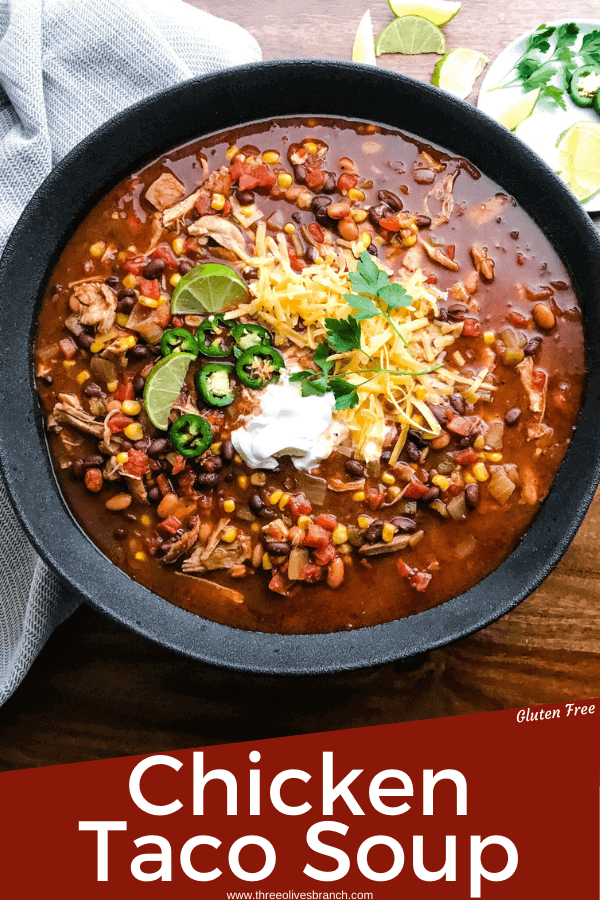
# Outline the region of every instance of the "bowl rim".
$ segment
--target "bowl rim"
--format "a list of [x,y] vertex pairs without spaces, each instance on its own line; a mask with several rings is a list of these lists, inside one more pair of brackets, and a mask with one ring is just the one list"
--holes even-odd
[[[273,674],[320,674],[367,667],[421,654],[479,630],[515,607],[543,581],[568,547],[591,502],[600,476],[600,288],[600,238],[580,204],[547,166],[512,134],[476,108],[432,86],[397,73],[370,66],[326,60],[277,60],[250,64],[184,82],[127,107],[84,139],[63,158],[33,195],[10,236],[0,262],[0,289],[6,298],[0,328],[0,466],[11,503],[32,544],[52,570],[94,608],[156,643],[207,663],[237,670]],[[34,384],[31,350],[39,305],[47,278],[67,238],[98,200],[123,177],[178,146],[239,124],[296,115],[333,117],[374,122],[412,134],[465,156],[510,194],[514,195],[555,247],[572,276],[584,309],[589,379],[573,439],[546,500],[519,545],[500,566],[470,590],[435,608],[384,624],[325,634],[283,635],[237,629],[204,619],[168,602],[131,579],[98,550],[73,517],[60,493],[51,465]],[[384,114],[373,115],[373,97],[387,106]],[[490,165],[479,164],[484,154]]]

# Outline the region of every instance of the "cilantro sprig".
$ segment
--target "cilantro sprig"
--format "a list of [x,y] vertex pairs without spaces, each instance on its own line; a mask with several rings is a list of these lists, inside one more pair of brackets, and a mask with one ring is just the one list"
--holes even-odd
[[[490,90],[498,90],[520,85],[526,93],[540,88],[540,98],[544,98],[549,108],[558,107],[566,109],[564,96],[568,89],[571,77],[576,68],[586,65],[600,65],[600,30],[594,30],[584,35],[580,47],[575,49],[580,30],[576,23],[570,22],[557,27],[542,24],[527,39],[525,50],[511,71],[515,73],[514,78]],[[551,82],[558,75],[558,84]]]
[[[358,388],[368,383],[381,374],[406,375],[414,376],[432,373],[439,365],[420,371],[409,371],[382,368],[378,361],[362,348],[362,322],[378,316],[383,317],[408,348],[408,343],[398,330],[390,314],[394,309],[411,306],[412,297],[400,284],[391,283],[387,273],[379,269],[368,252],[364,251],[361,255],[356,271],[348,275],[354,291],[345,295],[345,300],[355,312],[343,319],[325,318],[326,342],[319,344],[312,358],[319,371],[305,370],[292,374],[290,382],[302,382],[302,396],[321,396],[330,391],[335,395],[335,409],[341,410],[355,407],[359,402]],[[333,373],[335,362],[330,357],[335,354],[344,353],[357,349],[372,363],[373,368],[351,371],[341,375]],[[345,379],[350,374],[364,375],[364,380],[358,385]]]

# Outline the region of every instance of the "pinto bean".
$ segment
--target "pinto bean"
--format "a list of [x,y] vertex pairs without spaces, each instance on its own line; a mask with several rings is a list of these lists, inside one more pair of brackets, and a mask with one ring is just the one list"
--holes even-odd
[[263,556],[263,549],[262,544],[258,543],[253,547],[252,557],[251,561],[254,568],[259,568],[262,562]]
[[474,509],[478,506],[480,497],[480,493],[479,486],[474,483],[466,486],[465,493],[465,499],[466,503],[469,508]]
[[347,215],[338,222],[338,232],[343,239],[349,241],[354,241],[358,239],[359,233],[359,229],[357,224],[351,216]]
[[174,493],[172,492],[165,495],[157,507],[157,513],[160,518],[165,519],[169,517],[172,514],[179,502],[179,497]]
[[516,407],[509,410],[505,415],[504,419],[505,423],[508,427],[512,427],[516,425],[521,417],[522,411],[520,408]]
[[344,579],[345,571],[343,560],[338,556],[329,563],[327,574],[327,582],[329,588],[336,589],[341,585]]
[[128,493],[120,493],[113,496],[106,501],[105,506],[108,510],[117,512],[118,511],[122,511],[128,508],[132,502],[132,496]]
[[450,442],[450,436],[447,432],[443,432],[440,435],[431,441],[431,445],[432,449],[438,450],[447,447]]
[[233,444],[230,440],[226,440],[228,441],[223,442],[221,449],[221,457],[225,462],[230,463],[233,459],[235,455],[235,449]]
[[556,320],[553,312],[545,303],[538,303],[533,307],[532,314],[534,320],[539,327],[544,330],[550,330],[556,325]]
[[331,220],[340,220],[349,215],[351,210],[349,202],[341,201],[336,203],[332,203],[327,209],[327,214]]

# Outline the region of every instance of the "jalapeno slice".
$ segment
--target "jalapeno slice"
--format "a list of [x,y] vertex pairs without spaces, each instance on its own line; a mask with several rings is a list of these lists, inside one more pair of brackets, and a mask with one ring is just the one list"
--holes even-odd
[[170,426],[170,438],[177,452],[185,457],[195,457],[201,455],[213,443],[213,433],[210,424],[204,417],[193,414],[187,414],[180,417]]
[[236,364],[236,371],[243,384],[252,389],[260,389],[272,382],[278,382],[281,372],[285,370],[285,364],[283,358],[275,348],[267,344],[261,344],[249,348],[242,353]]
[[231,333],[235,343],[234,354],[237,358],[246,350],[261,344],[272,345],[272,335],[268,330],[259,324],[251,323],[238,323],[232,327]]
[[570,80],[569,93],[573,101],[580,107],[591,107],[600,87],[600,66],[590,65],[578,67],[574,72]]
[[215,407],[223,407],[229,405],[234,399],[234,394],[230,379],[235,370],[233,365],[225,363],[209,363],[202,367],[196,376],[196,387],[204,402]]
[[197,356],[199,352],[199,347],[197,339],[186,329],[182,328],[177,328],[165,331],[161,339],[161,343],[160,347],[162,356],[167,356],[174,352],[184,352],[191,353]]
[[222,314],[211,314],[198,326],[197,336],[200,352],[207,356],[215,358],[226,357],[230,355],[231,351],[231,345],[223,339],[229,336],[229,329]]

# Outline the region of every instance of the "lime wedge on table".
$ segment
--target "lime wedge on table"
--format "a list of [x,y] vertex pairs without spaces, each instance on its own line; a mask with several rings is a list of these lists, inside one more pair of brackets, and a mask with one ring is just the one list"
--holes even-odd
[[173,314],[204,314],[218,312],[230,305],[243,299],[247,292],[246,284],[232,268],[226,265],[213,263],[206,263],[197,265],[181,278],[173,291],[171,303],[171,310]]
[[560,136],[556,144],[559,160],[559,175],[582,203],[589,199],[600,190],[600,124],[585,120],[573,125]]
[[196,357],[193,353],[175,352],[158,361],[149,372],[145,383],[143,399],[148,416],[155,427],[162,430],[167,430],[169,415],[174,402],[180,394],[183,382],[190,364]]
[[454,2],[454,0],[419,0],[389,0],[389,5],[394,14],[399,17],[407,16],[411,15],[423,17],[438,26],[444,25],[452,19],[459,11],[461,7],[461,2]]
[[451,51],[438,61],[432,74],[431,83],[462,99],[466,98],[471,92],[477,78],[481,73],[488,61],[488,57],[479,52],[464,48],[458,48]]
[[512,99],[504,106],[492,111],[493,117],[501,124],[510,130],[514,130],[523,122],[530,117],[537,103],[540,93],[540,87],[532,91],[520,94],[516,99]]
[[352,61],[355,62],[376,65],[375,49],[374,44],[373,29],[369,10],[367,10],[360,22],[354,40],[352,55]]
[[420,16],[411,15],[398,18],[391,22],[381,33],[376,44],[376,56],[386,53],[399,53],[411,55],[426,53],[444,54],[446,50],[446,45],[443,33],[435,24]]

